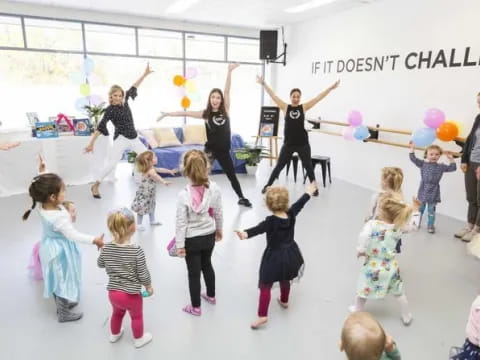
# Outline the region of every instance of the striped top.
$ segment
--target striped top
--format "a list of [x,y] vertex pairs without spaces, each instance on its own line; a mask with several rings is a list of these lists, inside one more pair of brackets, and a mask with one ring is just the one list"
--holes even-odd
[[151,278],[146,264],[145,255],[141,247],[137,245],[120,246],[114,243],[108,243],[103,248],[97,261],[98,267],[105,268],[109,279],[107,289],[120,291],[131,294],[137,294],[141,293],[141,285],[147,286],[151,285]]

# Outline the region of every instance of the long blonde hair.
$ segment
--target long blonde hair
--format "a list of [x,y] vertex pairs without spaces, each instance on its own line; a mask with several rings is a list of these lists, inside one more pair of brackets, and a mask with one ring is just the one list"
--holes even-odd
[[109,104],[112,105],[112,96],[114,92],[120,91],[122,94],[122,98],[125,94],[125,93],[122,87],[118,85],[112,85],[108,93],[109,97]]
[[114,242],[121,244],[121,239],[128,235],[133,234],[131,226],[135,223],[135,219],[132,211],[125,207],[123,207],[110,212],[107,220],[107,224],[110,231],[114,238]]
[[198,150],[188,150],[184,155],[182,161],[182,167],[184,175],[190,179],[193,185],[202,185],[208,187],[209,183],[209,178],[208,176],[210,168],[210,163],[208,158],[205,152]]
[[135,160],[137,169],[140,173],[144,174],[153,167],[153,157],[156,155],[151,151],[149,150],[144,152],[137,156]]
[[411,206],[402,202],[396,195],[395,193],[387,192],[380,195],[379,200],[379,218],[390,224],[394,224],[396,228],[402,228],[409,220],[412,214],[413,210]]
[[401,189],[403,182],[404,177],[402,169],[397,167],[384,167],[381,171],[382,186],[386,187],[382,190],[391,191],[401,193]]

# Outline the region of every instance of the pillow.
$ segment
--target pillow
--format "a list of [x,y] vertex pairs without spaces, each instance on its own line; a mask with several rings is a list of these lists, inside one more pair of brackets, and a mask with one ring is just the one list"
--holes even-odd
[[188,145],[203,145],[206,143],[207,139],[206,134],[205,125],[186,125],[183,130],[183,135],[184,139],[183,144]]
[[154,136],[158,144],[158,147],[160,147],[181,146],[181,144],[172,128],[156,128],[152,131],[154,132]]
[[153,149],[159,146],[157,140],[156,140],[154,135],[153,130],[149,129],[144,129],[146,130],[139,130],[140,135],[145,139],[150,148]]

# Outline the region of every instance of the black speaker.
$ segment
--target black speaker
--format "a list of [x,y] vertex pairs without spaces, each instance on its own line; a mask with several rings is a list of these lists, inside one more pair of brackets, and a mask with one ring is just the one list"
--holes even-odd
[[266,30],[262,30],[260,33],[260,60],[275,60],[277,57],[277,31]]

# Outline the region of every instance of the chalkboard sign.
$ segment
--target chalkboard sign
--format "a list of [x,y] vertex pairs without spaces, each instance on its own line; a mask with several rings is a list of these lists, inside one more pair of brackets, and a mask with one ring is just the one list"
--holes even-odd
[[278,132],[279,114],[280,111],[278,107],[268,106],[263,106],[261,109],[260,121],[259,132],[259,136],[278,136]]

